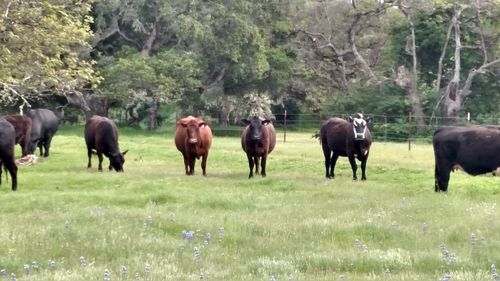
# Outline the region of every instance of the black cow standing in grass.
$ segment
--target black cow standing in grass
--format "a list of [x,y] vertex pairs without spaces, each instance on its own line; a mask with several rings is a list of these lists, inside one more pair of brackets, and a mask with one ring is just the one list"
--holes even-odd
[[255,165],[255,173],[259,174],[259,161],[261,165],[261,174],[264,178],[266,175],[267,158],[274,148],[276,143],[276,135],[274,127],[269,119],[265,119],[260,117],[255,116],[249,119],[241,119],[242,122],[247,125],[244,130],[241,137],[241,142],[243,150],[246,152],[248,160],[250,172],[249,173],[249,178],[253,178],[253,170]]
[[29,153],[33,155],[37,147],[39,147],[40,155],[48,158],[51,141],[53,137],[58,129],[59,123],[59,119],[52,110],[46,109],[31,109],[26,112],[26,115],[30,117],[32,121],[31,136],[29,148]]
[[456,164],[469,174],[476,175],[482,174],[494,171],[500,166],[500,126],[488,125],[483,126],[451,127],[443,127],[436,130],[433,137],[433,143],[435,158],[435,192],[447,191],[451,171]]
[[17,191],[17,167],[15,163],[14,151],[15,141],[16,134],[13,125],[3,118],[0,118],[0,183],[1,185],[2,164],[8,170],[11,176],[12,186],[12,191]]
[[367,180],[365,170],[370,148],[372,141],[370,131],[367,125],[371,122],[371,118],[364,118],[362,114],[358,114],[357,118],[349,117],[347,121],[340,118],[330,118],[321,125],[319,136],[323,151],[325,160],[326,178],[334,178],[334,171],[337,160],[339,156],[348,157],[353,173],[353,179],[357,181],[357,166],[355,158],[361,161],[362,180]]
[[109,166],[109,170],[115,169],[118,172],[123,172],[123,165],[125,161],[124,156],[127,152],[120,152],[118,141],[118,129],[113,121],[105,117],[95,115],[87,120],[85,127],[85,137],[88,153],[88,168],[91,168],[91,161],[92,151],[95,150],[98,156],[99,162],[98,170],[102,172],[102,167],[103,155],[109,158],[110,163]]

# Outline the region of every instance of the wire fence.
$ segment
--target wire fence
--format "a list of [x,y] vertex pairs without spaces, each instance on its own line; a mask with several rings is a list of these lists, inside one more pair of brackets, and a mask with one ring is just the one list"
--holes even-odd
[[[434,131],[439,127],[448,126],[456,126],[479,125],[483,124],[500,125],[500,115],[478,116],[475,118],[470,114],[456,118],[452,118],[440,116],[412,116],[410,112],[408,115],[395,115],[363,114],[373,119],[369,126],[374,141],[396,142],[431,142]],[[284,139],[286,142],[286,133],[291,131],[308,132],[312,135],[318,132],[321,124],[329,118],[334,117],[346,118],[354,114],[338,113],[304,114],[284,114],[274,114],[274,118],[273,123],[277,131],[282,131],[285,135]],[[228,126],[223,126],[222,122],[216,118],[210,120],[211,127],[215,135],[224,136],[240,136],[243,126],[236,120],[231,121]]]
[[[500,113],[488,114],[476,114],[468,113],[463,116],[452,118],[440,116],[413,116],[409,113],[405,115],[371,114],[364,113],[365,117],[371,117],[372,121],[369,125],[370,130],[374,141],[393,142],[407,142],[411,145],[412,142],[425,142],[430,143],[434,132],[437,128],[445,126],[456,126],[479,125],[483,124],[500,125]],[[282,113],[275,113],[273,117],[273,124],[279,134],[283,134],[282,140],[286,141],[286,136],[287,132],[306,132],[311,133],[311,136],[319,132],[320,125],[329,118],[334,117],[346,118],[355,114],[329,112],[325,112],[314,114],[300,113],[302,114],[289,114],[284,112]],[[243,129],[243,125],[238,117],[234,117],[229,120],[223,120],[217,116],[201,116],[209,123],[215,136],[230,136],[239,137]],[[160,124],[161,130],[170,131],[174,131],[177,120],[184,117],[180,112],[173,112],[162,118]],[[111,118],[120,123],[120,126],[127,126],[128,123],[126,113],[122,111],[112,114]],[[79,118],[76,124],[85,122]],[[142,127],[147,128],[147,124]]]

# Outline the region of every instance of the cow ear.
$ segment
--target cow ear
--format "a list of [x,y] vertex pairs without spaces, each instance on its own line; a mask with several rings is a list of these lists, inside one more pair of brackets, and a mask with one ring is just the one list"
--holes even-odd
[[185,129],[187,126],[187,124],[185,123],[181,123],[181,124]]
[[364,120],[368,123],[366,124],[371,124],[373,122],[373,118],[372,117],[368,117]]
[[201,128],[202,127],[207,126],[207,123],[205,122],[200,122],[198,126]]
[[349,116],[345,119],[349,122],[351,123],[355,120],[350,116]]
[[125,157],[125,155],[129,150],[128,149],[126,150],[121,153],[123,157],[124,155]]
[[249,123],[251,122],[247,119],[242,119],[240,120],[242,124],[247,125],[251,124]]
[[268,119],[266,119],[262,121],[262,125],[266,125],[271,123],[272,122]]

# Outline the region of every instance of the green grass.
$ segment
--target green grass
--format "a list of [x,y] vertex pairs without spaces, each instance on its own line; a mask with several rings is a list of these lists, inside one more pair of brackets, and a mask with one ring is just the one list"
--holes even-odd
[[[119,143],[123,150],[128,149],[124,173],[97,172],[97,157],[93,157],[93,168],[87,169],[86,149],[83,138],[83,128],[74,128],[62,128],[54,138],[50,157],[34,165],[19,167],[19,191],[11,193],[9,184],[3,183],[0,190],[0,269],[5,269],[9,276],[13,271],[19,280],[103,280],[105,268],[111,272],[111,280],[134,280],[136,274],[143,280],[199,280],[201,274],[208,280],[270,280],[272,275],[278,280],[370,280],[440,280],[447,272],[455,280],[493,280],[489,269],[492,264],[500,265],[500,214],[495,204],[499,201],[500,180],[490,175],[471,177],[459,171],[452,174],[448,193],[434,193],[432,146],[418,143],[409,151],[406,143],[373,143],[368,164],[366,182],[353,182],[347,158],[339,158],[335,180],[325,180],[321,148],[318,142],[305,133],[287,133],[287,142],[283,144],[281,132],[277,145],[268,162],[268,176],[248,179],[248,165],[238,137],[215,137],[208,161],[207,177],[202,176],[198,160],[195,176],[185,176],[182,157],[175,148],[171,132],[155,133],[123,129]],[[457,257],[455,263],[443,258],[440,248],[441,243]],[[39,263],[39,270],[32,269],[29,275],[23,274],[23,264]],[[191,242],[182,238],[182,230],[196,232]],[[124,277],[120,272],[121,266],[126,266],[128,274]],[[87,266],[81,268],[79,258],[84,256]],[[204,243],[207,232],[212,235],[209,244]],[[56,262],[51,270],[47,264],[48,259]],[[471,241],[472,232],[477,238],[474,248]],[[195,257],[195,246],[200,250],[200,258]]]

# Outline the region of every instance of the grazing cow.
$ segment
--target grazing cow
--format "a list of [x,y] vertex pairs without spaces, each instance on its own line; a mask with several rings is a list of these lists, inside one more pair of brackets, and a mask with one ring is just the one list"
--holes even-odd
[[206,165],[209,151],[212,141],[212,131],[206,122],[199,117],[188,116],[179,120],[176,126],[175,137],[175,144],[178,150],[182,153],[184,161],[186,175],[194,175],[194,171],[196,159],[202,157],[201,168],[202,166],[203,175],[206,176]]
[[4,118],[0,118],[0,185],[1,183],[1,176],[2,164],[8,170],[11,176],[12,182],[12,191],[17,191],[17,167],[15,163],[14,150],[16,133],[13,125]]
[[477,175],[491,172],[496,170],[500,165],[500,126],[485,125],[487,126],[448,127],[439,128],[434,132],[433,143],[435,158],[435,192],[447,191],[449,181],[450,173],[455,165],[460,166],[467,173],[473,175]]
[[26,115],[32,119],[32,123],[31,138],[29,148],[29,154],[33,154],[38,146],[40,151],[40,156],[48,157],[51,141],[58,128],[59,124],[59,120],[55,114],[51,110],[45,109],[32,109],[27,111]]
[[14,126],[16,134],[15,139],[15,143],[20,145],[22,150],[22,156],[25,156],[29,154],[29,144],[31,136],[32,125],[32,121],[30,117],[23,115],[7,115],[3,116],[6,120]]
[[98,170],[102,171],[103,154],[110,160],[109,168],[110,172],[113,169],[118,172],[123,172],[123,165],[125,161],[124,156],[128,150],[120,153],[118,141],[118,129],[113,121],[105,117],[94,115],[86,121],[84,134],[88,152],[88,168],[91,168],[91,161],[92,151],[95,150],[98,156],[99,162]]
[[367,125],[373,120],[369,117],[365,119],[362,114],[358,114],[357,118],[349,117],[347,121],[340,118],[330,118],[321,125],[320,132],[320,141],[323,150],[325,161],[326,178],[334,178],[334,171],[336,163],[339,156],[348,157],[353,173],[353,180],[357,180],[357,166],[355,158],[361,161],[362,180],[367,180],[365,170],[370,148],[372,141],[370,131]]
[[248,160],[250,172],[249,173],[249,178],[253,178],[253,170],[255,164],[255,173],[259,174],[259,161],[261,161],[261,174],[264,178],[266,175],[266,168],[267,158],[274,148],[276,143],[276,135],[274,127],[269,119],[265,119],[260,117],[255,116],[249,119],[242,119],[242,122],[247,125],[243,131],[241,138],[242,149],[246,152]]

